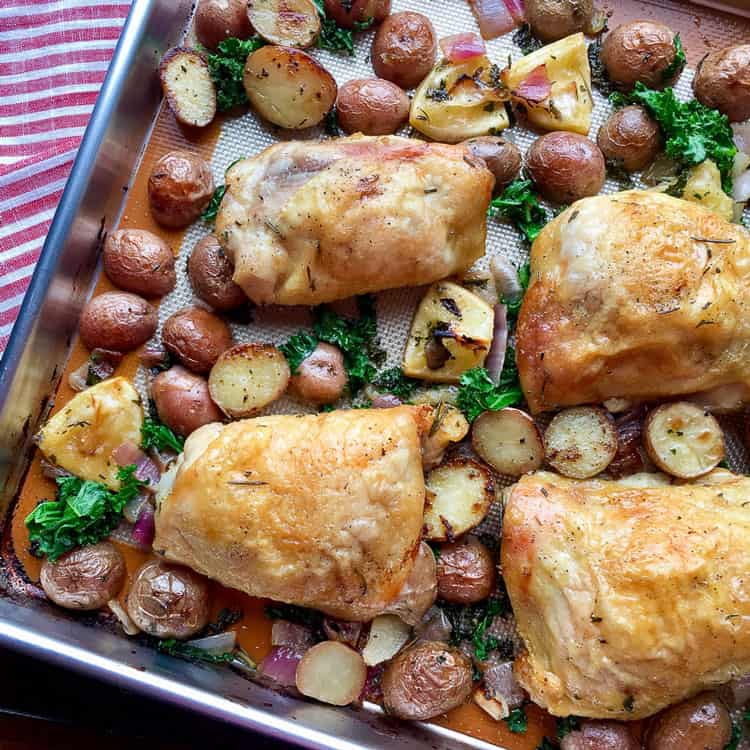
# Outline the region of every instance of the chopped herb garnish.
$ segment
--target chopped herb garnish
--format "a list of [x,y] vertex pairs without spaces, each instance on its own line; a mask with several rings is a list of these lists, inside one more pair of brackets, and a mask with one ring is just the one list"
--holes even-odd
[[318,344],[318,340],[310,331],[300,331],[295,334],[284,344],[282,344],[279,348],[285,356],[287,360],[292,374],[296,373],[300,365],[314,350]]
[[226,39],[219,43],[217,51],[208,55],[208,62],[209,72],[216,88],[217,100],[217,106],[220,111],[224,111],[248,102],[243,82],[244,69],[247,58],[252,52],[265,45],[265,41],[259,36],[254,36],[246,40],[241,40],[233,37]]
[[675,56],[671,63],[664,71],[662,75],[662,80],[665,82],[669,82],[672,78],[680,73],[685,66],[687,62],[686,56],[681,41],[680,34],[676,33],[674,38]]
[[513,733],[526,733],[528,725],[527,717],[523,708],[524,707],[518,707],[510,711],[509,715],[504,719],[508,726],[509,730]]
[[153,448],[159,451],[172,450],[179,454],[183,451],[185,439],[177,435],[168,427],[162,423],[159,419],[155,409],[151,409],[151,415],[144,420],[141,430],[141,447],[145,450]]
[[373,382],[375,386],[383,391],[390,393],[405,401],[409,400],[418,386],[419,381],[404,375],[400,367],[394,367],[380,373]]
[[459,392],[457,398],[457,405],[464,413],[468,421],[473,422],[483,411],[497,411],[522,401],[523,396],[518,379],[518,373],[515,361],[515,351],[509,346],[506,352],[505,364],[497,385],[495,385],[485,368],[474,368],[462,374],[459,383]]
[[437,102],[443,102],[451,98],[446,86],[446,80],[442,79],[437,87],[428,88],[424,95],[430,99]]
[[605,96],[609,96],[613,91],[613,86],[601,58],[602,44],[602,35],[599,35],[596,40],[589,45],[587,50],[591,74],[591,83]]
[[731,737],[729,743],[725,746],[724,750],[737,750],[743,734],[742,727],[738,723],[733,721],[732,724],[732,732]]
[[210,201],[200,216],[201,220],[209,224],[213,224],[215,222],[220,205],[227,188],[225,184],[221,184],[215,188],[214,192]]
[[548,220],[547,213],[539,203],[538,196],[534,193],[532,181],[527,179],[516,179],[506,187],[502,194],[491,201],[488,213],[492,217],[500,215],[511,221],[530,243],[534,241]]
[[72,476],[57,478],[57,497],[55,501],[44,500],[25,519],[31,545],[31,553],[39,557],[46,555],[53,562],[73,548],[96,543],[110,534],[119,523],[124,506],[138,495],[145,483],[134,478],[136,466],[132,465],[118,469],[119,490],[115,493],[102,484]]
[[338,114],[335,104],[327,114],[324,120],[324,130],[326,134],[332,137],[340,137],[341,132],[338,121]]
[[524,23],[512,34],[512,40],[515,45],[519,47],[523,55],[527,55],[544,46],[544,43],[534,35],[528,23]]

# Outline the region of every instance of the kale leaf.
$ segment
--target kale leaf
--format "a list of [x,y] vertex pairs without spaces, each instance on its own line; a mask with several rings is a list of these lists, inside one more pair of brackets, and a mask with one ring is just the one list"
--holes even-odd
[[526,714],[523,707],[519,707],[510,711],[509,715],[505,719],[509,729],[513,733],[524,733],[527,731],[528,723]]
[[119,523],[124,506],[139,494],[144,484],[133,476],[137,466],[133,465],[118,469],[120,488],[117,492],[110,491],[105,485],[73,476],[57,478],[57,500],[44,500],[25,519],[33,554],[40,557],[45,555],[53,562],[73,548],[96,543],[110,534]]
[[292,374],[296,373],[300,365],[314,350],[318,343],[318,339],[310,331],[299,331],[291,337],[286,343],[282,344],[279,348],[285,356],[287,360]]
[[404,401],[408,401],[411,397],[418,386],[419,381],[404,375],[400,367],[394,367],[381,372],[373,382],[376,387],[397,397]]
[[460,377],[457,405],[464,413],[468,421],[473,422],[483,411],[497,411],[522,401],[523,397],[519,382],[514,349],[509,346],[506,351],[505,365],[501,374],[498,385],[495,385],[486,369],[478,367],[467,371]]
[[643,83],[637,82],[633,91],[630,95],[614,94],[609,98],[615,106],[637,103],[646,108],[659,124],[665,139],[665,152],[668,157],[690,167],[710,159],[716,164],[722,176],[722,185],[725,192],[731,194],[733,164],[737,150],[733,140],[733,134],[727,117],[716,110],[707,107],[695,99],[685,102],[679,101],[671,87],[660,91],[647,88]]
[[676,52],[674,58],[668,67],[663,71],[662,78],[663,82],[667,82],[675,76],[679,74],[685,66],[687,62],[686,56],[681,42],[680,33],[675,33],[674,42]]
[[[350,56],[354,55],[353,31],[339,27],[334,19],[328,17],[325,11],[324,0],[313,0],[320,17],[321,25],[321,30],[316,44],[319,48],[334,51],[342,51]],[[368,18],[354,23],[354,31],[360,32],[366,30],[372,26],[375,18]]]
[[574,715],[560,718],[557,719],[557,737],[558,741],[562,740],[566,735],[578,729],[580,725],[580,718]]
[[234,652],[226,652],[218,654],[213,654],[184,642],[171,638],[170,639],[160,640],[156,641],[156,647],[159,652],[194,663],[199,662],[215,664],[230,663],[234,658]]
[[241,40],[233,37],[226,39],[219,43],[217,51],[208,54],[208,62],[209,72],[216,88],[217,98],[217,106],[220,111],[225,111],[248,102],[243,82],[244,69],[247,58],[252,52],[265,45],[265,41],[257,35],[245,40]]
[[153,448],[159,451],[172,450],[179,454],[183,451],[185,439],[177,435],[168,427],[160,421],[154,409],[153,408],[151,415],[144,420],[141,430],[141,446],[144,451]]
[[492,200],[488,209],[488,214],[493,217],[500,215],[511,221],[530,243],[534,241],[548,220],[547,213],[540,204],[537,196],[533,190],[533,184],[531,180],[518,178],[506,187],[502,194]]
[[743,735],[742,727],[736,722],[732,721],[732,732],[729,743],[725,746],[724,750],[737,750],[738,747]]
[[221,184],[215,188],[214,192],[210,201],[200,216],[201,220],[208,224],[212,224],[215,222],[220,205],[227,188],[225,184]]

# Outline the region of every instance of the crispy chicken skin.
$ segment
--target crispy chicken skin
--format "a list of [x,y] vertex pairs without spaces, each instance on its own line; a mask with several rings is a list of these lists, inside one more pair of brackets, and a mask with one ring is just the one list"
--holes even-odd
[[576,715],[596,718],[629,720],[646,717],[673,703],[750,671],[750,487],[750,479],[723,472],[718,484],[694,484],[632,488],[608,479],[577,482],[544,471],[523,477],[512,490],[504,514],[501,563],[505,581],[526,651],[515,662],[516,677],[534,701],[557,716]]
[[654,192],[630,191],[580,200],[547,225],[534,243],[531,256],[531,284],[522,306],[517,329],[517,359],[522,387],[532,411],[536,413],[562,406],[602,401],[614,397],[644,400],[686,394],[732,389],[735,407],[750,398],[750,234],[699,205]]
[[371,619],[396,598],[408,576],[419,548],[425,494],[420,447],[420,433],[433,421],[431,407],[400,407],[391,409],[335,411],[327,414],[267,416],[221,425],[211,424],[194,433],[187,441],[182,465],[159,491],[154,550],[221,583],[253,595],[315,608],[335,617],[355,621]]
[[495,180],[482,161],[471,156],[463,146],[430,143],[393,136],[373,137],[359,136],[322,142],[292,141],[275,144],[255,157],[239,161],[226,174],[227,189],[216,220],[216,237],[235,264],[234,280],[257,304],[312,305],[385,289],[426,284],[464,270],[485,253],[486,213]]

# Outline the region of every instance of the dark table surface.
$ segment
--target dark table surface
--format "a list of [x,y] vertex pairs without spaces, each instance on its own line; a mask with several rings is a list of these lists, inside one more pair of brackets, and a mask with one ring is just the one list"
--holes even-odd
[[256,750],[293,750],[294,746],[209,720],[182,710],[5,650],[0,649],[0,750],[55,750],[59,749],[95,750],[133,750],[135,740],[138,748],[158,748],[162,750],[181,750],[189,748],[246,747]]

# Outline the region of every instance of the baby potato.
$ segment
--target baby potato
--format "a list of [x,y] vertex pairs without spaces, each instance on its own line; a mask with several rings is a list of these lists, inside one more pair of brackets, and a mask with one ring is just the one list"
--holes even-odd
[[732,723],[726,707],[715,693],[704,692],[688,700],[670,707],[653,718],[649,725],[646,736],[646,750],[724,750],[730,740],[732,733]]
[[709,53],[699,64],[693,82],[693,88],[696,99],[708,107],[715,108],[727,116],[730,121],[737,122],[750,118],[750,44],[740,44]]
[[381,135],[392,134],[408,120],[410,104],[409,99],[403,90],[389,81],[377,78],[351,80],[339,89],[336,105],[339,125],[347,133],[361,132],[367,135]]
[[386,667],[382,676],[383,706],[387,713],[401,719],[414,720],[426,720],[446,712],[464,703],[470,696],[473,684],[471,662],[462,652],[443,643],[434,641],[423,641],[399,653]]
[[215,86],[209,70],[208,61],[204,55],[195,50],[182,47],[177,47],[169,50],[162,59],[159,69],[159,74],[163,92],[169,106],[178,122],[191,127],[206,127],[215,117],[217,106],[217,99]]
[[118,549],[110,542],[104,541],[93,545],[76,548],[63,555],[55,562],[45,559],[40,572],[40,583],[47,596],[58,605],[71,610],[94,610],[102,607],[119,593],[125,579],[126,570],[124,558]]
[[136,573],[126,603],[128,615],[142,631],[159,638],[187,639],[204,628],[209,621],[209,588],[207,579],[187,568],[152,559],[142,565]]
[[223,414],[211,398],[207,381],[203,378],[190,372],[181,366],[177,365],[158,374],[151,384],[151,394],[160,420],[177,434],[186,437],[199,428],[210,423],[219,422],[223,419]]
[[195,31],[198,41],[204,46],[210,49],[215,50],[221,42],[228,38],[246,39],[252,35],[253,30],[248,17],[246,0],[199,0],[195,16]]
[[590,32],[594,11],[594,5],[593,0],[525,0],[525,11],[526,19],[534,35],[546,43],[558,40],[577,32]]
[[378,76],[394,83],[404,89],[414,88],[423,80],[432,69],[436,59],[437,49],[437,40],[434,28],[427,16],[414,12],[402,12],[388,16],[381,25],[372,41],[371,56],[374,71]]
[[175,259],[172,248],[161,238],[146,230],[134,229],[123,229],[108,235],[104,245],[103,256],[103,266],[105,274],[117,286],[127,291],[150,297],[160,297],[170,292],[176,284]]
[[381,23],[391,13],[391,0],[325,0],[324,5],[326,15],[334,20],[339,27],[350,29],[354,29],[355,25],[367,22],[371,19],[374,24]]
[[330,344],[320,342],[310,355],[303,360],[290,380],[290,389],[302,398],[317,404],[331,404],[340,398],[346,386],[348,378],[341,350]]
[[319,35],[321,26],[319,14],[312,0],[247,0],[247,14],[249,21],[259,35],[272,44],[303,48],[311,47]]
[[494,588],[496,579],[495,562],[489,549],[474,537],[466,537],[460,541],[441,545],[437,559],[437,581],[439,598],[450,603],[466,605],[478,602],[487,598]]
[[606,159],[622,165],[626,171],[631,172],[640,170],[651,164],[663,145],[659,126],[641,106],[631,105],[615,111],[600,128],[597,137],[597,144]]
[[248,97],[255,110],[268,121],[283,128],[296,130],[312,127],[320,123],[333,106],[336,98],[337,86],[333,77],[317,60],[300,50],[268,45],[257,50],[248,57],[244,70],[243,83]]
[[581,723],[579,728],[568,734],[561,741],[560,750],[621,750],[641,750],[641,744],[630,731],[629,727],[625,724],[612,721],[598,721],[586,720]]
[[209,165],[200,157],[185,151],[171,151],[160,158],[153,166],[148,182],[148,194],[151,213],[156,221],[166,227],[179,228],[186,226],[197,218],[210,201],[214,191],[214,181]]
[[195,246],[188,260],[187,269],[189,279],[196,296],[218,311],[233,310],[248,302],[245,292],[233,280],[233,265],[214,235],[210,234],[202,238]]
[[526,167],[531,177],[542,195],[552,202],[566,204],[572,203],[581,198],[596,195],[603,187],[606,175],[606,169],[604,157],[597,145],[587,138],[579,134],[561,131],[544,134],[534,141],[527,154]]
[[495,178],[495,191],[500,192],[518,176],[521,168],[522,158],[520,150],[512,143],[499,136],[482,136],[473,138],[464,142],[468,150],[472,156],[482,159]]
[[158,321],[156,309],[140,296],[127,292],[106,292],[92,298],[85,307],[81,316],[79,329],[81,340],[88,349],[100,348],[123,352],[132,350],[144,343],[155,333]]
[[188,368],[197,373],[208,373],[221,354],[232,346],[232,335],[224,320],[200,307],[189,307],[174,314],[165,321],[162,332],[162,340],[166,350]]
[[650,88],[661,89],[674,83],[682,71],[682,67],[677,66],[673,74],[668,75],[667,71],[675,60],[677,52],[674,32],[667,26],[656,21],[636,20],[619,26],[607,34],[602,45],[601,59],[612,82],[618,87],[624,90],[631,90],[638,80]]

